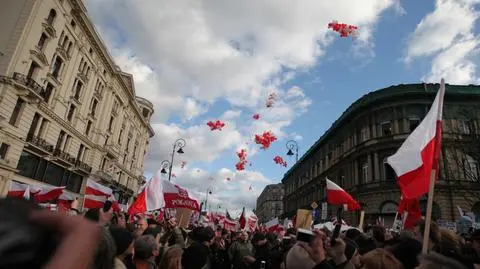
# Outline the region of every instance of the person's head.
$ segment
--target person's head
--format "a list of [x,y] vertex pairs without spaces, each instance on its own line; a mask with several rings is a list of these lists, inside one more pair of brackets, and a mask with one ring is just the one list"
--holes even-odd
[[242,241],[247,241],[249,237],[248,233],[245,231],[241,231],[239,234],[239,239]]
[[158,255],[158,248],[159,248],[158,244],[156,240],[153,236],[149,235],[142,235],[136,239],[134,244],[135,258],[141,260],[147,260]]
[[183,251],[181,248],[176,247],[172,247],[167,250],[167,251],[162,258],[161,263],[158,268],[167,269],[181,269],[182,267],[181,262]]
[[224,229],[222,231],[222,238],[227,241],[231,240],[230,239],[231,234],[230,233],[228,230]]
[[142,234],[148,227],[148,220],[145,218],[140,218],[137,222],[137,228]]
[[352,229],[348,229],[345,233],[345,238],[352,239],[350,240],[355,240],[356,238],[362,234],[359,230],[355,228],[350,228]]
[[304,248],[297,244],[296,244],[291,247],[286,256],[286,268],[291,269],[297,269],[312,268],[316,265],[315,263],[310,257],[308,253]]
[[472,246],[477,252],[480,251],[480,229],[476,229],[478,230],[473,231],[472,235],[471,233],[471,238]]
[[251,243],[255,246],[262,246],[266,244],[267,242],[267,240],[265,234],[260,232],[258,232],[254,234],[251,240]]
[[[433,248],[433,245],[438,244],[440,240],[440,234],[439,229],[436,223],[432,221],[430,224],[429,241],[429,248]],[[423,242],[423,235],[425,228],[425,221],[423,220],[419,220],[421,221],[417,222],[414,228],[414,237],[421,242]]]
[[436,251],[440,253],[441,254],[448,256],[444,253],[455,253],[459,254],[462,252],[462,248],[461,237],[456,234],[452,231],[447,229],[440,228],[442,229],[439,229],[440,236],[440,240],[436,247]]
[[94,264],[93,269],[108,269],[113,268],[114,260],[117,252],[116,245],[115,241],[108,229],[102,228],[100,240],[94,260]]
[[430,254],[420,256],[420,264],[415,268],[418,269],[466,269],[467,267],[461,263],[455,260],[434,252],[433,251],[429,253]]
[[359,268],[361,267],[361,263],[360,259],[361,255],[360,255],[358,250],[358,246],[353,240],[346,238],[343,239],[345,243],[346,244],[344,253],[346,258],[350,261],[355,268]]
[[116,248],[117,249],[116,256],[127,256],[131,254],[133,254],[134,243],[134,239],[132,234],[126,229],[125,228],[111,227],[109,230],[115,242]]
[[391,253],[400,261],[405,269],[413,269],[418,265],[418,261],[417,256],[421,253],[422,247],[421,243],[417,240],[409,237],[401,236],[396,243],[388,248]]
[[156,228],[158,226],[158,222],[156,220],[152,219],[147,219],[148,227],[149,228]]
[[98,222],[100,217],[100,209],[96,208],[92,208],[94,209],[89,209],[84,215],[85,218],[94,222]]
[[402,265],[391,253],[384,249],[378,248],[362,256],[361,261],[362,259],[363,265],[363,269],[402,269]]
[[355,241],[357,244],[359,248],[359,251],[360,255],[363,255],[375,249],[376,247],[375,241],[372,239],[362,234],[356,238]]
[[199,243],[202,243],[208,246],[210,246],[213,242],[214,236],[215,238],[215,233],[211,228],[207,227],[196,227],[191,233],[191,238],[195,241]]

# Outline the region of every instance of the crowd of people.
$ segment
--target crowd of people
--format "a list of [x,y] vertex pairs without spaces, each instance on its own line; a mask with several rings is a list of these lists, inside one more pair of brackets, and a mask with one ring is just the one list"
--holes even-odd
[[52,269],[68,268],[91,269],[219,269],[310,269],[314,268],[329,269],[480,269],[480,230],[474,231],[466,237],[461,237],[452,231],[438,227],[435,223],[431,224],[428,244],[429,254],[421,255],[424,226],[424,221],[419,222],[412,231],[392,232],[380,226],[371,226],[362,231],[352,228],[341,233],[338,238],[331,240],[332,232],[328,230],[314,230],[310,240],[297,241],[297,232],[295,228],[281,229],[273,232],[263,231],[248,232],[244,230],[233,232],[224,229],[191,225],[185,229],[179,227],[176,218],[165,219],[161,222],[143,217],[133,220],[123,213],[104,212],[103,209],[91,209],[84,214],[75,216],[67,216],[54,212],[43,210],[33,213],[32,220],[41,225],[56,229],[61,236],[61,241],[53,256],[45,267]]

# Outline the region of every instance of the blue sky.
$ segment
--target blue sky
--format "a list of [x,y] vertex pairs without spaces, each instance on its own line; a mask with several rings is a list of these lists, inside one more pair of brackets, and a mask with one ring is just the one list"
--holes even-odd
[[[323,134],[350,104],[368,92],[401,83],[438,82],[441,76],[449,83],[467,84],[479,82],[475,67],[478,62],[478,0],[401,1],[397,0],[340,1],[328,2],[304,0],[293,3],[285,0],[274,3],[267,1],[202,1],[184,0],[175,2],[147,0],[140,5],[128,0],[86,0],[86,5],[92,19],[119,66],[134,75],[137,94],[146,97],[154,103],[156,112],[152,122],[156,135],[151,142],[145,168],[147,177],[154,173],[163,159],[169,159],[170,146],[176,138],[182,137],[187,140],[186,155],[177,156],[173,171],[177,176],[176,181],[188,188],[193,196],[202,199],[208,185],[215,189],[210,202],[238,213],[242,206],[253,209],[256,198],[266,184],[280,182],[287,169],[274,164],[272,159],[276,155],[283,156],[290,166],[295,159],[286,156],[285,141],[296,138],[302,154]],[[250,142],[245,144],[256,132],[273,130],[280,138],[267,151],[261,150]],[[342,38],[325,27],[332,20],[360,26],[357,38]],[[235,172],[236,149],[247,147],[251,165],[243,172]],[[205,122],[222,118],[227,124],[225,130],[210,132]],[[264,109],[264,103],[270,92],[276,92],[279,97],[273,109]],[[249,48],[248,53],[232,45],[232,40],[238,41],[241,47]],[[257,122],[252,121],[252,115],[258,111],[263,119]],[[180,161],[189,161],[185,169],[179,167]],[[227,182],[225,177],[231,177],[233,181]]]

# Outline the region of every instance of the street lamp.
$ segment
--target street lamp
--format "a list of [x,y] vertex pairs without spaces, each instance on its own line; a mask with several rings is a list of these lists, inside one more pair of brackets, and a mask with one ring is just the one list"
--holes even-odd
[[160,172],[163,174],[166,174],[167,173],[166,169],[170,167],[170,162],[168,160],[164,160],[163,162],[162,160],[161,166],[162,168]]
[[[184,153],[183,149],[186,145],[186,141],[184,139],[180,138],[174,142],[173,147],[172,153],[171,160],[169,164],[168,179],[170,182],[171,180],[172,168],[174,160],[174,157],[175,153],[182,154]],[[164,170],[163,168],[162,170]]]
[[211,196],[212,192],[212,188],[210,187],[208,187],[206,191],[205,207],[205,211],[207,211],[208,197],[209,193]]
[[296,162],[298,162],[298,143],[296,141],[292,140],[288,141],[287,140],[286,146],[288,150],[287,154],[288,156],[292,156],[295,155],[296,157]]

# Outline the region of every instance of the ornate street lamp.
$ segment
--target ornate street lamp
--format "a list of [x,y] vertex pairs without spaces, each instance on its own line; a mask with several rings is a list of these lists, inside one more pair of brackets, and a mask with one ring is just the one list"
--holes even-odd
[[[175,153],[182,154],[184,153],[183,149],[186,145],[186,141],[184,139],[180,138],[174,142],[173,147],[172,153],[171,160],[169,164],[168,179],[170,182],[171,180],[172,168],[174,160],[174,157]],[[164,169],[163,168],[161,172],[163,173]],[[163,162],[162,163],[163,165]]]
[[296,162],[298,162],[298,143],[296,141],[292,140],[288,141],[287,140],[286,146],[288,150],[287,153],[288,156],[292,156],[295,155],[296,157]]
[[167,174],[167,170],[165,169],[169,169],[170,165],[170,161],[166,160],[164,160],[163,162],[162,160],[161,166],[162,168],[160,172],[163,174]]

